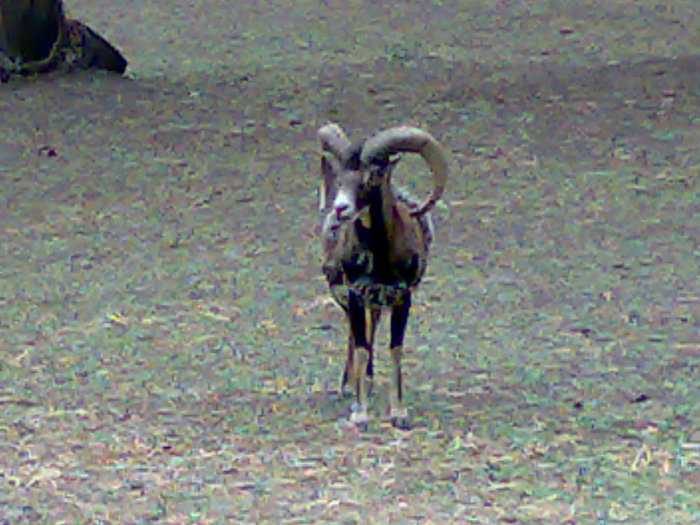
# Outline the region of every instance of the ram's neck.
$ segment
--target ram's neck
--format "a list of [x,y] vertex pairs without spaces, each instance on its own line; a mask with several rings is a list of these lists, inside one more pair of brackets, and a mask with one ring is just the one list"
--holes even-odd
[[375,275],[384,281],[389,281],[393,275],[392,262],[396,230],[395,203],[395,198],[390,189],[385,186],[377,186],[370,191],[369,202],[369,247],[373,255]]

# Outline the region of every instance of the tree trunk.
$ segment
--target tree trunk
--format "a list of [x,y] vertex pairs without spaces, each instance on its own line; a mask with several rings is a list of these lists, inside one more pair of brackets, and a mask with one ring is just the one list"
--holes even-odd
[[40,62],[48,59],[57,46],[64,20],[62,0],[0,0],[0,49],[14,61],[29,62]]
[[47,72],[60,68],[65,71],[84,69],[103,69],[123,73],[128,64],[119,51],[92,29],[78,20],[73,20],[65,18],[62,0],[0,0],[0,81],[7,81],[11,75],[22,75]]

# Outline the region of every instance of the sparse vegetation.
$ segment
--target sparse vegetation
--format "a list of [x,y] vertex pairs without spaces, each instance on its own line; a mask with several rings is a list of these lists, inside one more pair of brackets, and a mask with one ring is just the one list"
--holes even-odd
[[[97,28],[127,56],[135,79],[100,74],[13,82],[0,87],[0,238],[0,523],[343,523],[692,524],[700,521],[700,300],[698,296],[699,30],[696,2],[609,1],[500,3],[415,1],[403,13],[376,2],[221,2],[115,3],[74,0],[67,10]],[[452,162],[447,204],[436,210],[439,238],[413,312],[404,359],[413,430],[405,433],[376,418],[363,435],[346,426],[347,403],[336,400],[338,373],[345,359],[342,313],[325,300],[315,213],[316,128],[331,119],[361,133],[401,123],[425,126],[446,145]],[[385,411],[389,358],[379,344],[373,413]],[[412,180],[409,161],[395,176],[425,196],[423,172]]]

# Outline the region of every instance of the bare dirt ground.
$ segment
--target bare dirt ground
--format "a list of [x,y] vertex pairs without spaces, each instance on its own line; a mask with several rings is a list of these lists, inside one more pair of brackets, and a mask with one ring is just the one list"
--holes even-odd
[[[91,24],[122,50],[131,63],[127,78],[96,74],[21,80],[0,87],[0,523],[569,523],[698,523],[700,519],[700,277],[700,120],[700,14],[694,0],[408,2],[400,9],[382,3],[346,0],[275,2],[73,0],[67,3],[70,14]],[[436,218],[439,236],[406,338],[408,401],[414,425],[409,433],[392,429],[386,421],[386,334],[381,330],[373,424],[363,435],[344,425],[350,402],[336,397],[345,337],[342,315],[327,303],[318,265],[316,128],[331,119],[359,136],[400,122],[424,126],[444,143],[451,156],[451,183]],[[428,188],[420,163],[410,163],[397,175],[419,194]]]

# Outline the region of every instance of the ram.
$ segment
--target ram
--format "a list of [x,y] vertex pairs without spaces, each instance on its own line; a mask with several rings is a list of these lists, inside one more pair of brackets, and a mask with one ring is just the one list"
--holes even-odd
[[[351,143],[340,126],[331,122],[318,130],[322,151],[321,165],[322,179],[321,206],[326,211],[322,227],[324,263],[323,270],[334,299],[345,310],[349,328],[347,358],[341,381],[341,392],[354,383],[355,397],[349,420],[363,430],[368,422],[367,402],[374,371],[373,345],[376,329],[383,309],[391,309],[390,348],[392,365],[390,399],[390,416],[392,425],[406,430],[410,425],[404,402],[401,368],[402,348],[414,289],[418,286],[425,272],[433,236],[433,227],[429,212],[443,194],[448,174],[446,154],[435,138],[424,130],[406,126],[394,127],[375,134],[357,143]],[[421,204],[392,184],[392,174],[397,165],[400,153],[414,153],[422,156],[431,171],[433,183],[431,195]]]

